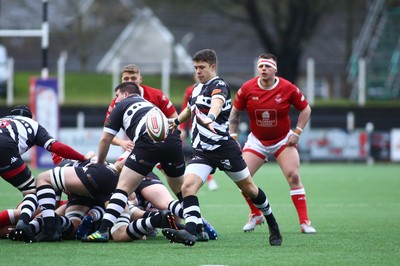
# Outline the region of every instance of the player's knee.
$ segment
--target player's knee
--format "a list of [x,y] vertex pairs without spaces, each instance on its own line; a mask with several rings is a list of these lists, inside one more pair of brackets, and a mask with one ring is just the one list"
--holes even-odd
[[129,238],[126,233],[126,230],[128,226],[128,224],[119,222],[120,223],[116,223],[111,229],[111,233],[112,237],[115,242],[126,242],[131,241],[133,240]]
[[295,172],[292,172],[288,173],[287,178],[288,184],[289,182],[290,187],[296,187],[302,184],[301,183],[301,182],[299,173],[294,171]]
[[51,185],[51,183],[49,171],[47,171],[45,172],[39,173],[36,178],[36,186],[38,187],[44,185]]

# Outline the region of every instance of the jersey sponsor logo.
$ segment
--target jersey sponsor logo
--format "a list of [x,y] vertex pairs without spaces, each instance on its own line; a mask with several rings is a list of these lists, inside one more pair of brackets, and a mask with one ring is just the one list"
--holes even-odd
[[273,109],[257,109],[256,111],[255,109],[255,114],[256,122],[257,126],[262,127],[272,127],[277,125],[277,111]]
[[220,89],[214,89],[211,94],[212,97],[214,95],[220,93],[223,91]]

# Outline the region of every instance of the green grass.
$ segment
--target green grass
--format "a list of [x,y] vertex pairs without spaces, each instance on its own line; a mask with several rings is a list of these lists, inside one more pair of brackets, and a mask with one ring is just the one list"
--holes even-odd
[[[28,244],[6,240],[0,240],[0,252],[7,255],[7,265],[72,265],[117,265],[121,264],[148,265],[293,265],[397,265],[400,260],[400,205],[398,189],[400,185],[400,164],[380,164],[372,166],[361,164],[302,164],[302,180],[306,188],[309,213],[311,219],[318,232],[314,235],[304,235],[299,232],[297,216],[289,195],[288,186],[276,164],[272,163],[262,168],[255,178],[256,183],[264,189],[271,203],[275,215],[280,225],[284,241],[282,247],[270,247],[267,240],[267,228],[264,224],[251,233],[243,233],[242,228],[248,217],[248,208],[235,185],[220,171],[215,176],[220,188],[215,192],[208,192],[205,185],[198,193],[203,216],[217,229],[220,239],[206,243],[198,243],[191,248],[178,244],[171,244],[159,234],[157,237],[144,241],[125,243],[92,244],[69,241],[58,243],[40,243]],[[0,209],[13,208],[20,200],[19,191],[0,180]]]

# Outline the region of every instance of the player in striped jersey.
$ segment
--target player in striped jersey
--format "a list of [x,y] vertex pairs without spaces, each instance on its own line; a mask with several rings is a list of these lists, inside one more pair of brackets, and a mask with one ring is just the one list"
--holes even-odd
[[202,226],[202,222],[199,201],[196,195],[198,191],[207,179],[208,174],[215,172],[216,168],[224,171],[264,214],[269,226],[270,234],[269,241],[272,246],[281,245],[282,239],[279,228],[264,192],[256,186],[242,157],[240,148],[236,142],[229,134],[228,120],[231,109],[231,96],[228,84],[221,78],[217,76],[217,57],[214,50],[206,49],[197,52],[192,58],[196,75],[200,83],[194,88],[187,107],[174,119],[169,119],[170,126],[175,127],[192,117],[192,146],[194,151],[185,171],[184,183],[182,187],[184,214],[186,225],[185,230],[164,229],[163,234],[172,242],[176,242],[191,246],[195,244],[197,227]]
[[170,133],[164,142],[154,142],[146,132],[145,122],[147,113],[155,106],[140,96],[139,87],[133,82],[123,82],[115,88],[117,98],[115,107],[112,111],[105,125],[103,134],[99,142],[98,163],[104,163],[111,141],[121,128],[123,128],[128,137],[134,142],[134,146],[122,169],[116,189],[111,198],[102,222],[98,231],[86,237],[82,238],[82,242],[107,242],[109,238],[109,231],[115,223],[125,208],[127,203],[128,195],[132,194],[146,175],[149,174],[157,163],[161,163],[169,185],[179,183],[183,176],[185,165],[184,155],[181,148],[181,141],[178,133]]
[[28,150],[35,145],[42,147],[65,158],[83,161],[85,156],[68,146],[55,139],[49,134],[47,130],[36,121],[32,119],[32,113],[28,107],[21,105],[12,109],[10,115],[0,118],[0,176],[6,181],[21,191],[24,197],[21,207],[21,212],[19,220],[16,226],[16,238],[25,239],[28,241],[32,237],[25,235],[33,233],[29,230],[23,230],[29,228],[28,224],[36,210],[38,205],[35,193],[35,180],[29,168],[21,157]]

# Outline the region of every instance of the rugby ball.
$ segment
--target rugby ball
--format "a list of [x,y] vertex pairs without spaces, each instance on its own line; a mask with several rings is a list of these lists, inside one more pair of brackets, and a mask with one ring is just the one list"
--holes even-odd
[[169,128],[168,120],[161,110],[155,107],[150,110],[147,115],[146,120],[146,130],[151,139],[155,142],[159,142],[163,141],[167,138],[168,134]]

